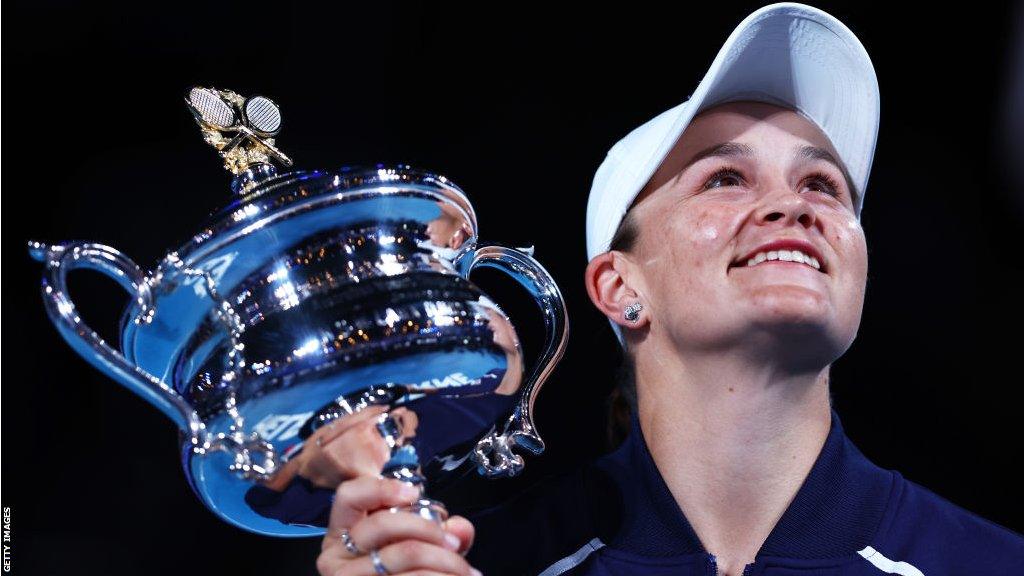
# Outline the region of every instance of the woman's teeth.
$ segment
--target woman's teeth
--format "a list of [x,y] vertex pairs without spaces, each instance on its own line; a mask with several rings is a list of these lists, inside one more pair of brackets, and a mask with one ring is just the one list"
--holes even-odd
[[773,261],[777,260],[803,263],[813,267],[820,271],[821,267],[817,259],[798,250],[781,250],[777,251],[760,252],[746,262],[746,267],[754,266],[766,261]]

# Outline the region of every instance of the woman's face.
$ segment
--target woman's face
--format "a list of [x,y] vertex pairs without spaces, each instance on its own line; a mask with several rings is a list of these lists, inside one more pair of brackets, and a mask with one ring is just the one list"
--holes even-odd
[[[707,350],[751,344],[747,349],[776,354],[772,346],[785,348],[792,357],[815,363],[834,360],[845,352],[855,339],[862,311],[867,273],[866,239],[855,213],[850,187],[842,169],[822,157],[839,158],[826,136],[810,121],[794,111],[764,103],[732,102],[712,108],[695,117],[640,197],[633,209],[639,232],[636,248],[630,252],[629,282],[647,303],[650,337],[666,338],[676,346]],[[768,261],[748,267],[746,257],[755,255],[763,245],[779,240],[796,240],[809,245],[805,251],[818,258],[820,270],[805,262]],[[717,154],[706,151],[726,143],[732,144]]]

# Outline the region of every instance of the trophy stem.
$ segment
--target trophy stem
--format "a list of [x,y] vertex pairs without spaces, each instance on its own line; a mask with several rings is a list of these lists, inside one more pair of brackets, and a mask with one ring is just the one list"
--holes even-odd
[[382,476],[393,478],[406,482],[419,488],[421,496],[417,501],[402,507],[391,507],[392,511],[404,510],[440,524],[444,523],[448,518],[449,514],[442,502],[424,496],[426,479],[423,475],[420,466],[418,455],[414,446],[404,442],[401,436],[402,432],[401,423],[388,412],[384,412],[378,417],[377,429],[391,451],[391,456],[382,469]]
[[257,186],[264,180],[268,179],[277,175],[277,170],[272,164],[260,162],[252,164],[243,169],[232,179],[231,186],[232,192],[237,195],[243,195],[249,192]]

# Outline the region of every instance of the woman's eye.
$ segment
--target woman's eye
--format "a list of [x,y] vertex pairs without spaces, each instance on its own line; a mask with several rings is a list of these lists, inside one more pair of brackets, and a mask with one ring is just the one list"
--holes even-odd
[[[723,186],[739,185],[743,180],[742,175],[733,166],[720,169],[710,176],[704,185],[704,190],[720,187],[715,184],[720,184]],[[838,198],[842,196],[842,193],[836,179],[829,175],[824,173],[819,172],[810,175],[806,181],[809,186],[828,195]]]
[[839,197],[841,194],[837,182],[830,176],[821,173],[812,175],[808,182],[812,186],[820,190],[833,197]]
[[714,173],[706,182],[704,186],[704,189],[714,188],[713,184],[717,182],[722,182],[726,185],[731,185],[727,182],[733,181],[737,183],[742,180],[739,174],[735,169],[729,168],[724,168]]

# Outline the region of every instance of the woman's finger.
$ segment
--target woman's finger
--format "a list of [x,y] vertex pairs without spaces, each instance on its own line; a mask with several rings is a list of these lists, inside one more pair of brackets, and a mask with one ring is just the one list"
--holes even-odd
[[451,516],[446,522],[444,527],[447,532],[458,537],[460,541],[460,545],[457,551],[464,556],[469,551],[473,544],[475,536],[475,528],[469,520],[461,516]]
[[[479,572],[472,568],[464,558],[456,552],[417,540],[407,540],[387,545],[378,551],[380,562],[389,573],[396,574],[418,570],[429,570],[455,576],[479,576]],[[374,576],[378,574],[374,567],[371,555],[368,553],[346,563],[344,574],[354,576]]]
[[449,574],[447,574],[430,570],[415,570],[410,572],[404,572],[395,576],[452,576]]
[[337,482],[358,476],[377,476],[390,456],[391,450],[377,429],[375,421],[366,421],[349,428],[321,449],[323,458],[318,458],[311,461],[320,463],[322,467],[327,467],[321,473],[332,473],[338,476]]
[[341,483],[336,490],[334,501],[331,508],[328,531],[324,539],[325,543],[332,539],[340,541],[340,529],[349,528],[365,516],[367,512],[381,508],[413,503],[421,494],[420,488],[404,482],[390,478],[362,476]]
[[354,525],[350,530],[351,538],[361,550],[380,549],[392,543],[404,540],[418,540],[431,544],[447,548],[457,552],[461,545],[461,541],[457,535],[449,533],[440,524],[404,510],[392,511],[388,509],[383,509],[374,512]]

